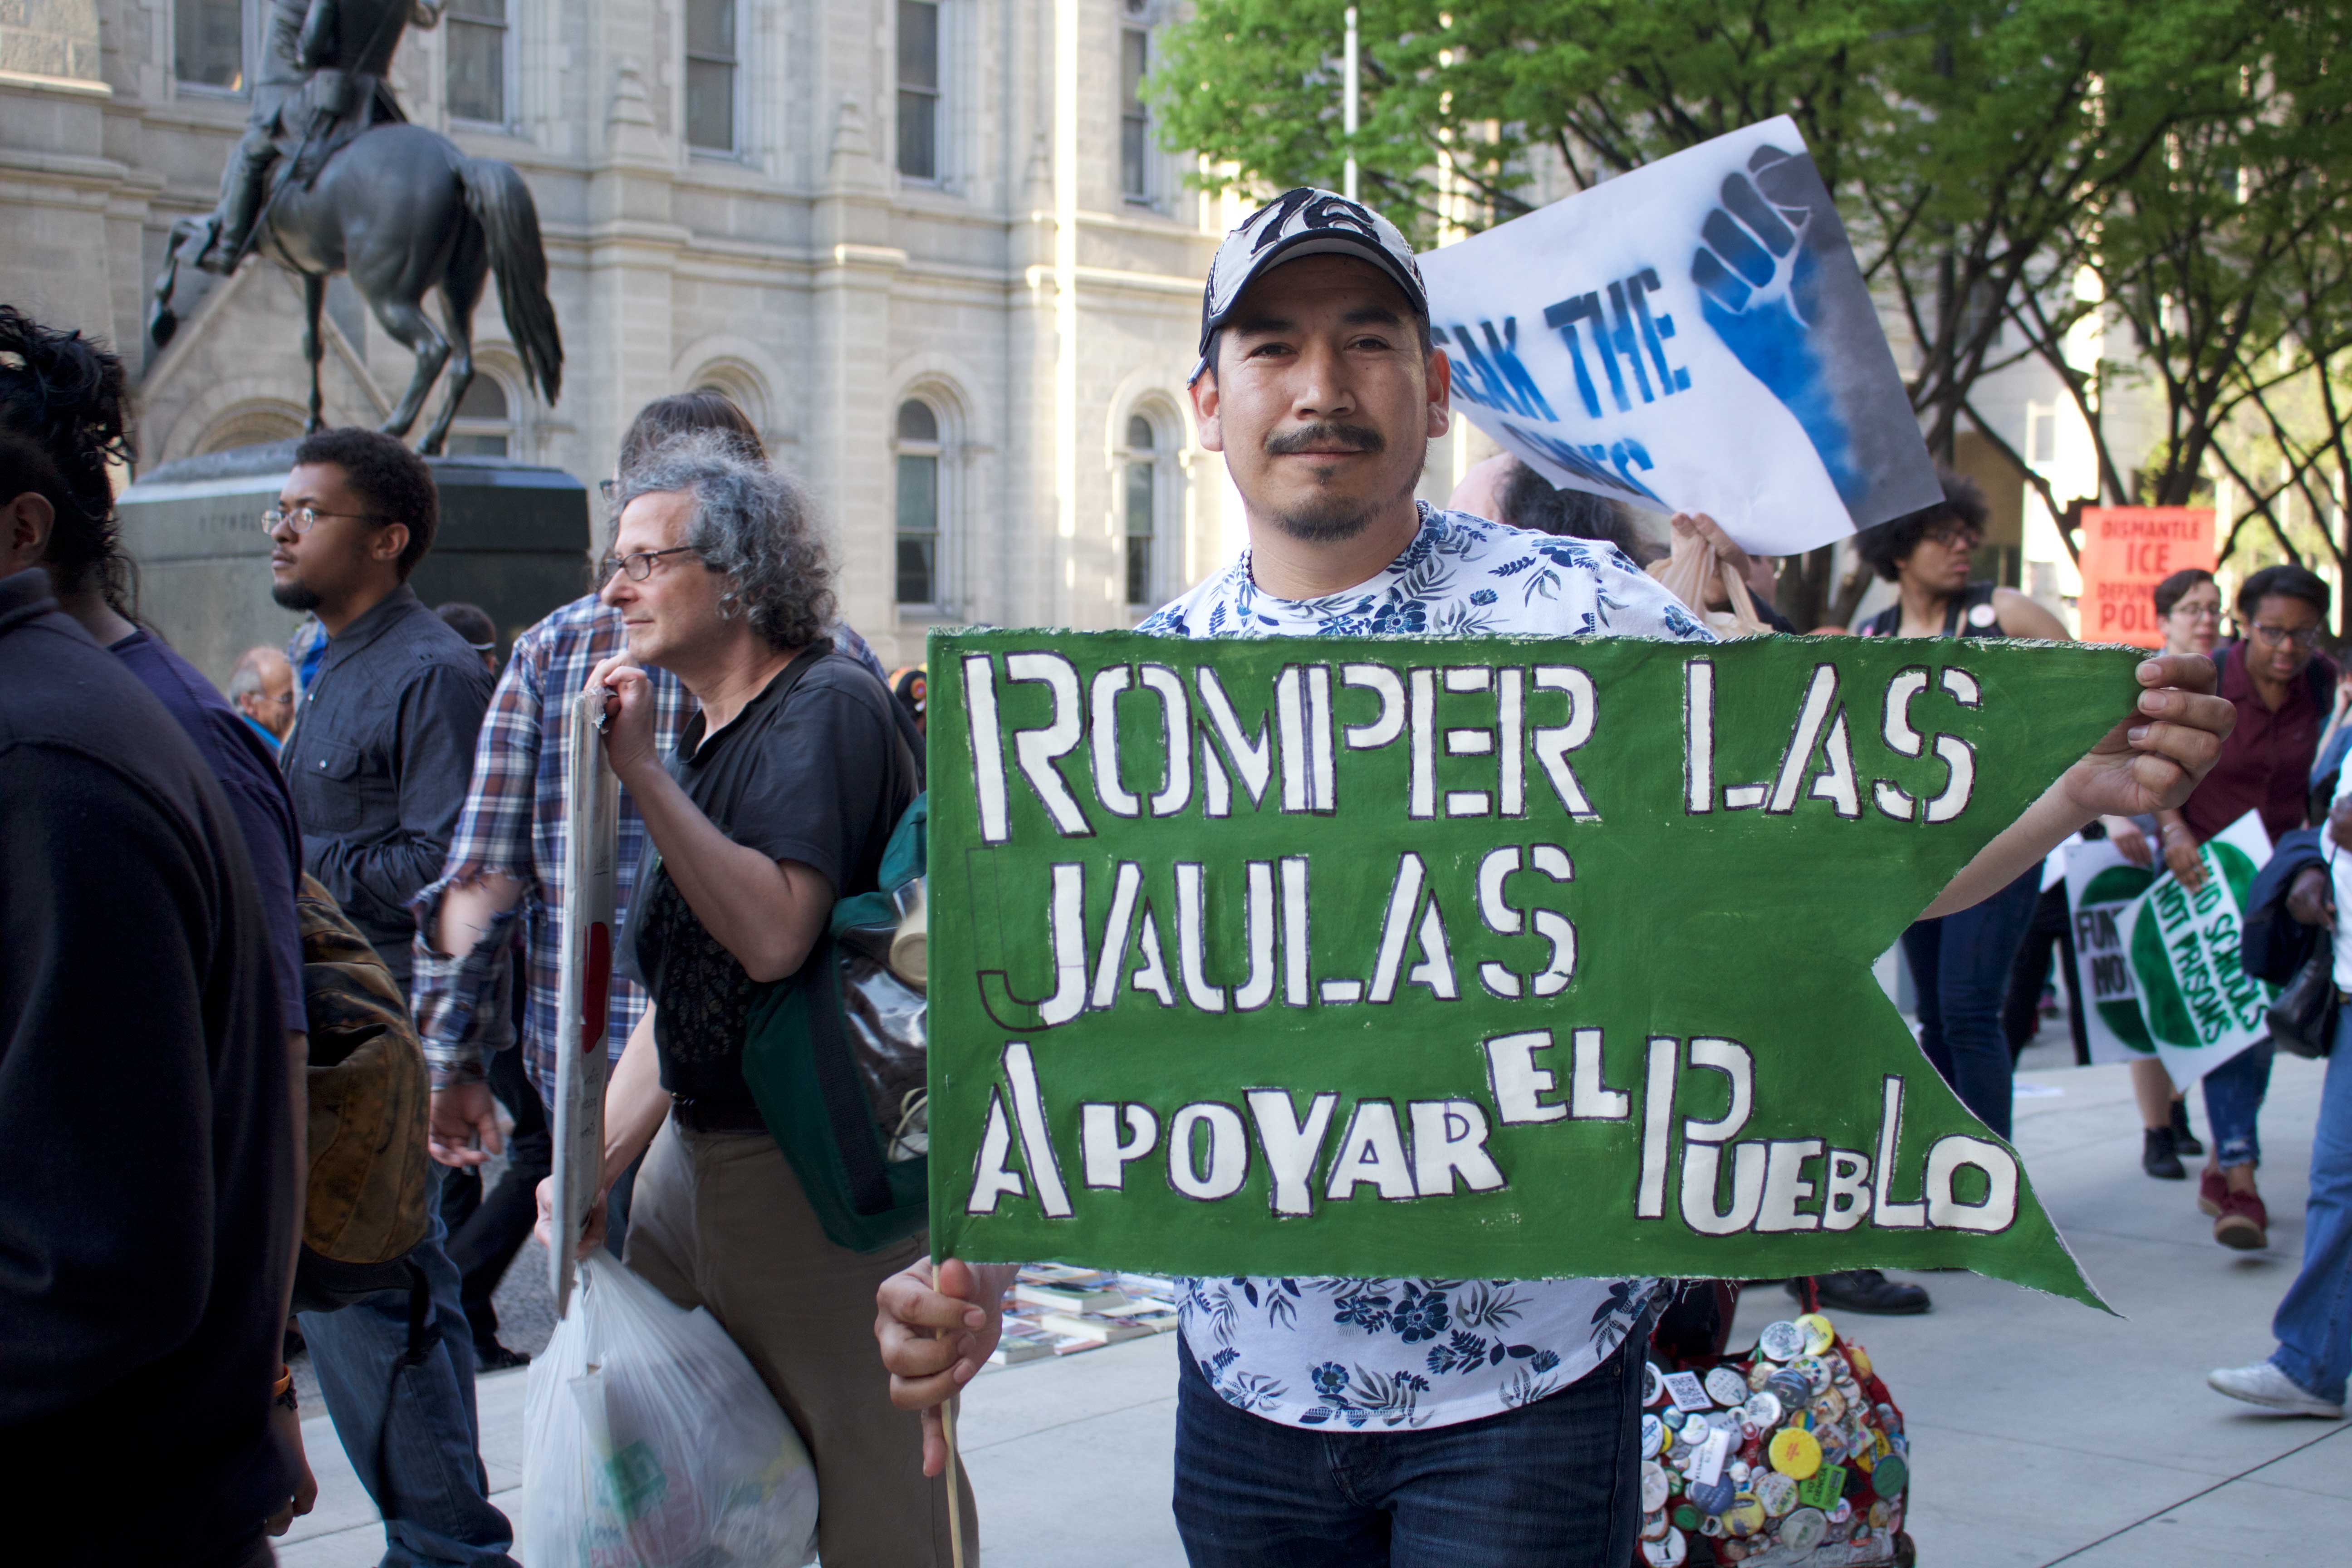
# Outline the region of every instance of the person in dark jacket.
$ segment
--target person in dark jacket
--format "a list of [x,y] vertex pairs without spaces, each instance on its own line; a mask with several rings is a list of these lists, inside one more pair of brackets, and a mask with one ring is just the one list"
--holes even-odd
[[320,880],[370,941],[405,992],[412,979],[413,899],[439,871],[465,797],[474,744],[492,683],[478,653],[419,600],[407,580],[432,545],[438,521],[437,497],[429,468],[402,444],[371,430],[322,430],[301,442],[276,507],[263,516],[271,542],[272,597],[285,608],[314,612],[326,637],[302,651],[302,693],[295,727],[280,756],[303,832],[304,869]]
[[[2278,565],[2253,572],[2239,588],[2234,606],[2246,639],[2221,650],[2218,690],[2237,709],[2237,721],[2212,772],[2179,809],[2158,813],[2165,863],[2191,892],[2205,881],[2199,847],[2252,811],[2274,843],[2305,823],[2314,762],[2333,697],[2336,667],[2317,649],[2332,602],[2326,582],[2300,566]],[[2254,1181],[2260,1160],[2258,1116],[2267,1092],[2273,1049],[2265,1038],[2207,1072],[2201,1081],[2214,1150],[2200,1177],[2199,1207],[2214,1219],[2213,1238],[2225,1247],[2251,1250],[2267,1247],[2267,1213]]]
[[[240,822],[194,746],[131,670],[59,610],[51,578],[86,595],[113,559],[110,463],[124,449],[122,365],[77,334],[55,331],[0,309],[0,1470],[11,1500],[10,1546],[16,1560],[257,1568],[271,1561],[264,1534],[309,1505],[298,1418],[281,1405],[279,1344],[292,1270],[298,1191],[291,1089],[268,922]],[[81,1508],[101,1470],[110,1479],[101,1507]]]
[[[315,612],[325,638],[305,650],[300,710],[280,757],[300,825],[303,863],[381,956],[404,997],[410,990],[415,921],[408,903],[439,870],[467,789],[472,750],[492,683],[478,654],[417,598],[407,579],[432,544],[439,516],[431,470],[399,441],[366,429],[333,429],[306,437],[266,523],[272,542],[272,595],[282,607]],[[436,1174],[432,1227],[409,1258],[425,1275],[432,1308],[420,1362],[411,1355],[408,1293],[386,1290],[333,1312],[306,1311],[299,1317],[338,1434],[359,1478],[384,1516],[391,1560],[510,1568],[511,1526],[488,1500],[474,1425],[474,1341],[439,1215]]]

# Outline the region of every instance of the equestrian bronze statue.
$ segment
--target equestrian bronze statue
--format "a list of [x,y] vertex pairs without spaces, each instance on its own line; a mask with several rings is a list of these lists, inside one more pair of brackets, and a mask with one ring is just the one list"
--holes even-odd
[[[507,163],[467,157],[446,138],[406,121],[384,78],[406,26],[435,26],[446,0],[269,0],[264,53],[247,129],[226,167],[220,202],[209,216],[175,223],[154,291],[149,332],[159,349],[170,342],[180,322],[172,302],[182,265],[226,275],[256,249],[299,277],[305,301],[304,353],[310,373],[307,429],[321,426],[321,318],[328,279],[344,270],[383,329],[415,355],[412,381],[381,429],[404,437],[445,366],[450,374],[440,406],[418,444],[423,454],[437,455],[473,375],[471,319],[488,278],[495,272],[508,327],[530,383],[550,405],[559,397],[562,357],[535,205],[520,175]],[[424,296],[439,288],[441,326],[425,313]]]

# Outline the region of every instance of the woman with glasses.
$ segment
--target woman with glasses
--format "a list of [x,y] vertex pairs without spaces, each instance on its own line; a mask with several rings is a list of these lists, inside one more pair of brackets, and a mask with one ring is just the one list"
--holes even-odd
[[1971,580],[1974,552],[1982,545],[1990,509],[1981,490],[1970,479],[1937,467],[1945,500],[1856,535],[1856,550],[1881,578],[1896,585],[1897,602],[1856,628],[1863,637],[2001,637],[2069,641],[2065,627],[2053,614],[2018,590]]
[[[2326,584],[2304,567],[2282,564],[2256,571],[2240,586],[2234,607],[2245,639],[2219,649],[2219,692],[2237,709],[2237,721],[2212,771],[2180,809],[2158,814],[2165,863],[2192,892],[2206,880],[2198,847],[2247,814],[2257,811],[2272,841],[2306,823],[2310,771],[2333,699],[2337,667],[2318,649],[2332,600]],[[2204,1075],[2203,1089],[2214,1150],[2200,1181],[2200,1208],[2213,1217],[2217,1243],[2252,1250],[2267,1246],[2267,1214],[2254,1184],[2260,1152],[2256,1124],[2270,1077],[2273,1048],[2265,1039]]]
[[[2188,1174],[2180,1157],[2203,1155],[2205,1148],[2189,1127],[2183,1092],[2175,1087],[2162,1061],[2151,1056],[2133,1060],[2130,1070],[2136,1100],[2144,1121],[2143,1170],[2158,1179],[2184,1180]],[[2153,598],[2166,654],[2212,655],[2219,639],[2222,598],[2212,573],[2191,567],[2169,575],[2154,589]],[[2105,820],[2107,836],[2126,859],[2143,868],[2154,865],[2151,845],[2159,829],[2154,816]]]

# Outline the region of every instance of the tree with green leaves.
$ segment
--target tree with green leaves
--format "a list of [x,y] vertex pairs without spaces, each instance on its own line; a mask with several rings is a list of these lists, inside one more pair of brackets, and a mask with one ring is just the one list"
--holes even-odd
[[[2133,5],[2039,0],[1382,0],[1361,5],[1363,100],[1360,132],[1343,134],[1336,61],[1344,0],[1202,0],[1164,51],[1153,85],[1165,141],[1206,155],[1209,188],[1337,184],[1344,158],[1357,157],[1367,199],[1425,240],[1448,224],[1476,229],[1526,212],[1550,174],[1576,189],[1779,113],[1794,118],[1845,218],[1867,283],[1895,309],[1915,353],[1907,387],[1932,448],[1949,458],[1976,384],[2040,349],[2042,339],[2003,348],[2002,321],[2027,296],[2038,300],[2050,340],[2059,342],[2094,304],[2071,290],[2117,192],[2161,157],[2174,129],[2205,112],[2207,94],[2179,90],[2223,73],[2254,48],[2267,14],[2250,0],[2158,0]],[[1782,606],[1803,625],[1848,618],[1865,584],[1831,582],[1831,552],[1822,549],[1782,574]]]
[[[2344,232],[2352,216],[2352,85],[2334,65],[2352,40],[2352,19],[2338,7],[2264,10],[2241,49],[2216,51],[2165,87],[2175,111],[2159,153],[2103,195],[2072,273],[2042,272],[2012,299],[2011,314],[2035,353],[2052,367],[2089,431],[2096,461],[2095,495],[2062,498],[2031,468],[2026,475],[2069,536],[2084,503],[2192,504],[2225,474],[2246,500],[2221,552],[2228,557],[2248,523],[2259,520],[2289,560],[2305,555],[2286,531],[2287,509],[2300,500],[2307,518],[2330,518],[2329,477],[2341,485],[2343,384],[2328,372],[2352,345],[2352,276]],[[2075,323],[2094,311],[2106,330],[2095,358],[2076,351]],[[2347,547],[2326,523],[2303,540],[2343,564]]]

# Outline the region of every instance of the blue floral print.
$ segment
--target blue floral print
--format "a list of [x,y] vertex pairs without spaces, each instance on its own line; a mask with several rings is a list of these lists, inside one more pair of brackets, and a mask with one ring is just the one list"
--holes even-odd
[[[1450,1425],[1526,1405],[1570,1385],[1640,1330],[1656,1290],[1654,1279],[1522,1281],[1402,1279],[1268,1278],[1178,1281],[1183,1341],[1210,1384],[1234,1406],[1292,1426],[1375,1429]],[[1613,635],[1691,642],[1714,641],[1706,626],[1612,545],[1536,534],[1423,505],[1419,533],[1391,564],[1365,584],[1310,601],[1280,600],[1255,586],[1247,554],[1142,623],[1144,632],[1181,637]]]

